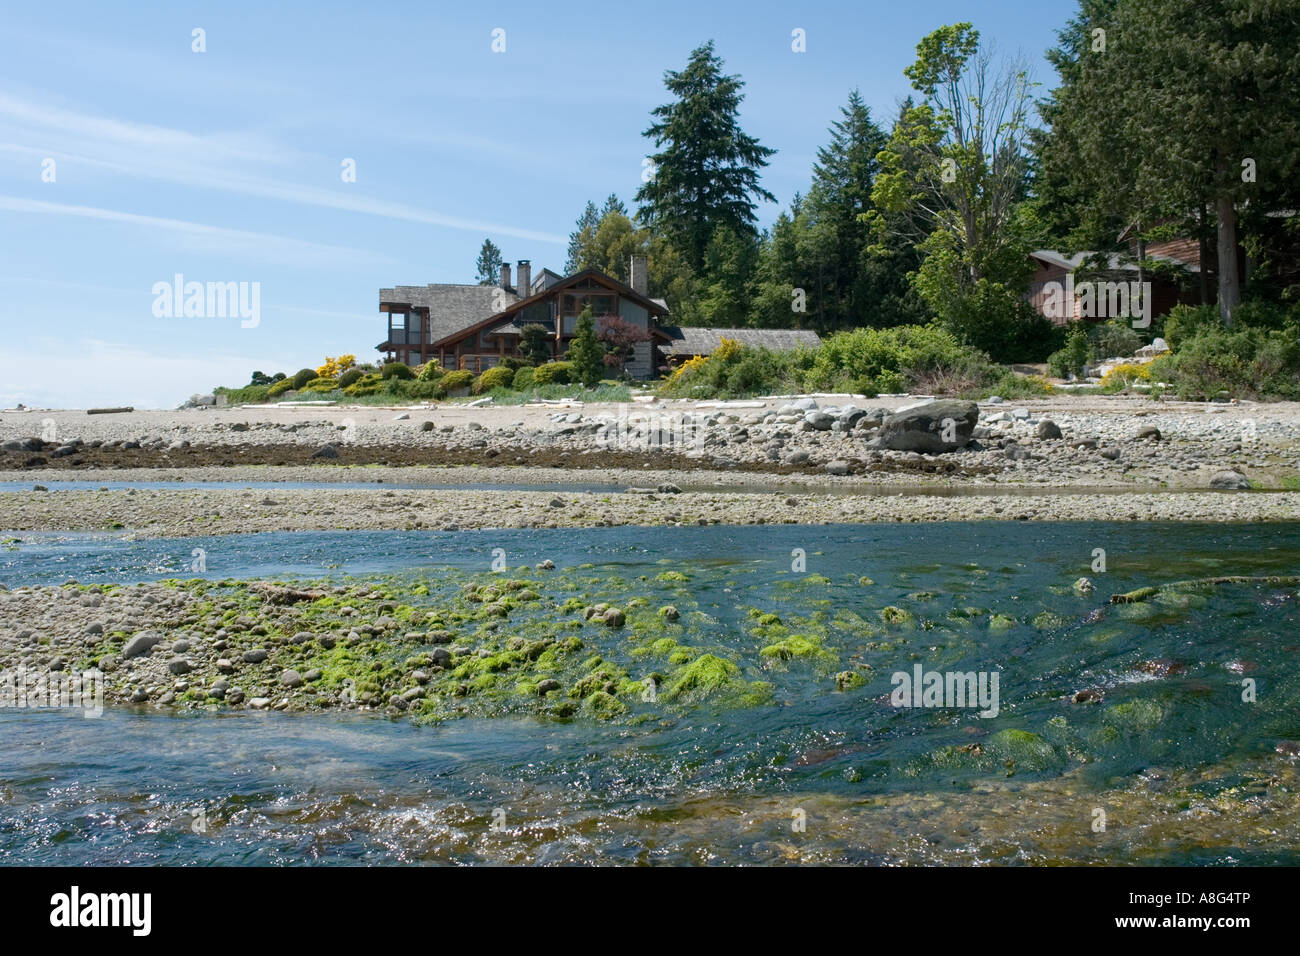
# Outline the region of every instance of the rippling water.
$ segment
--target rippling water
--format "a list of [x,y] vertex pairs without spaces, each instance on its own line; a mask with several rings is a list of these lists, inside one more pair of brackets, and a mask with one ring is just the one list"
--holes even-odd
[[[1195,578],[1300,574],[1300,525],[966,524],[423,533],[305,533],[140,541],[105,535],[20,535],[0,551],[0,578],[6,585],[134,581],[184,574],[194,547],[207,551],[208,577],[438,576],[441,569],[485,573],[497,547],[514,567],[550,558],[563,568],[584,565],[583,596],[641,595],[709,623],[693,640],[741,662],[747,677],[774,684],[772,703],[757,707],[642,708],[620,722],[462,719],[428,727],[358,715],[108,713],[98,721],[62,713],[0,711],[0,859],[12,863],[676,862],[1300,863],[1296,761],[1276,749],[1300,738],[1300,615],[1294,586],[1251,582],[1166,591],[1138,605],[1108,605],[1110,593]],[[920,664],[927,670],[998,671],[1001,713],[987,720],[969,709],[891,707],[891,674]],[[746,608],[823,622],[836,663],[764,666],[746,622]],[[827,671],[855,668],[868,675],[864,686],[837,692]],[[1006,731],[1034,734],[1024,753],[998,750]],[[879,612],[888,605],[911,611],[911,623],[882,625]],[[688,574],[689,584],[659,581],[666,566]],[[1098,705],[1070,701],[1086,687],[1103,694]],[[806,552],[807,574],[791,572],[793,550]],[[1070,585],[1086,574],[1097,591],[1079,595]],[[1090,570],[1098,547],[1106,552],[1106,572]],[[1247,678],[1256,684],[1253,703],[1241,699]]]

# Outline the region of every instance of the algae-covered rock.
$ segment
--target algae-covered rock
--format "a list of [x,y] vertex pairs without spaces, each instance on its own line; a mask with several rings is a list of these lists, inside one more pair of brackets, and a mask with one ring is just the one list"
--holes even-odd
[[602,690],[592,694],[584,700],[583,709],[599,719],[613,719],[627,712],[627,707],[612,694]]
[[859,673],[855,671],[843,671],[835,674],[835,681],[838,690],[843,691],[851,690],[863,686],[866,682],[864,677]]
[[881,609],[879,613],[881,620],[888,624],[902,624],[910,622],[914,620],[914,616],[909,612],[896,606],[891,605]]
[[999,759],[1012,762],[1016,769],[1031,771],[1042,771],[1057,763],[1059,759],[1056,748],[1037,734],[1017,729],[1006,729],[991,736],[984,745],[984,751]]
[[1157,702],[1144,697],[1120,703],[1108,708],[1104,715],[1104,720],[1111,725],[1135,733],[1141,733],[1151,730],[1161,723],[1165,715],[1164,708]]
[[726,688],[740,682],[740,668],[734,663],[711,654],[702,654],[681,669],[673,679],[663,696],[670,700],[674,700],[686,697],[699,697]]

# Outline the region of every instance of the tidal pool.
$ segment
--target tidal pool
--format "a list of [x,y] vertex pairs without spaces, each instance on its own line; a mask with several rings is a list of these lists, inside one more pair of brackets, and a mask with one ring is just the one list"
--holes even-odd
[[[962,524],[423,533],[305,533],[140,541],[104,536],[14,534],[0,552],[0,578],[9,588],[76,581],[116,586],[166,577],[203,578],[178,588],[221,588],[237,596],[243,580],[268,578],[358,586],[447,621],[467,650],[499,651],[512,636],[577,634],[587,654],[621,673],[617,711],[562,708],[576,673],[557,665],[562,690],[539,698],[535,664],[512,660],[466,698],[435,688],[416,719],[382,712],[266,713],[199,703],[170,712],[113,708],[97,720],[62,711],[0,711],[0,859],[12,863],[320,863],[459,862],[1296,864],[1300,860],[1295,741],[1300,740],[1299,613],[1300,525],[1080,524]],[[896,707],[893,674],[922,672],[998,674],[997,716],[966,706]],[[488,627],[467,597],[516,578],[538,592]],[[704,656],[726,663],[726,680],[667,693]],[[584,620],[584,606],[614,604],[628,615],[619,628]],[[643,683],[653,671],[665,693],[647,700]],[[206,552],[206,572],[190,571],[193,549]],[[400,679],[402,650],[388,660]],[[316,626],[331,627],[327,605]]]

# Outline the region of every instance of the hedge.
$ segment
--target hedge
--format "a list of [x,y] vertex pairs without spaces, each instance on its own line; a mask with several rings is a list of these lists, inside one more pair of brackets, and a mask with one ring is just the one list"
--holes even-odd
[[556,361],[547,363],[536,368],[534,372],[533,385],[562,384],[569,384],[572,379],[573,364],[566,361]]
[[502,366],[486,369],[473,382],[471,389],[472,394],[479,395],[499,387],[510,388],[513,382],[515,373],[509,368]]

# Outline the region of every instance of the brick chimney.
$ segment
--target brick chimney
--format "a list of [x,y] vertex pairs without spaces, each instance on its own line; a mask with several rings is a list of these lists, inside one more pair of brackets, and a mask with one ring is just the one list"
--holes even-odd
[[639,255],[632,255],[630,259],[628,285],[636,292],[642,296],[648,296],[647,257]]
[[530,260],[519,260],[517,264],[517,271],[518,293],[521,297],[528,297],[531,281],[531,269]]
[[503,262],[501,266],[500,285],[502,289],[509,290],[511,287],[511,268],[509,263]]

